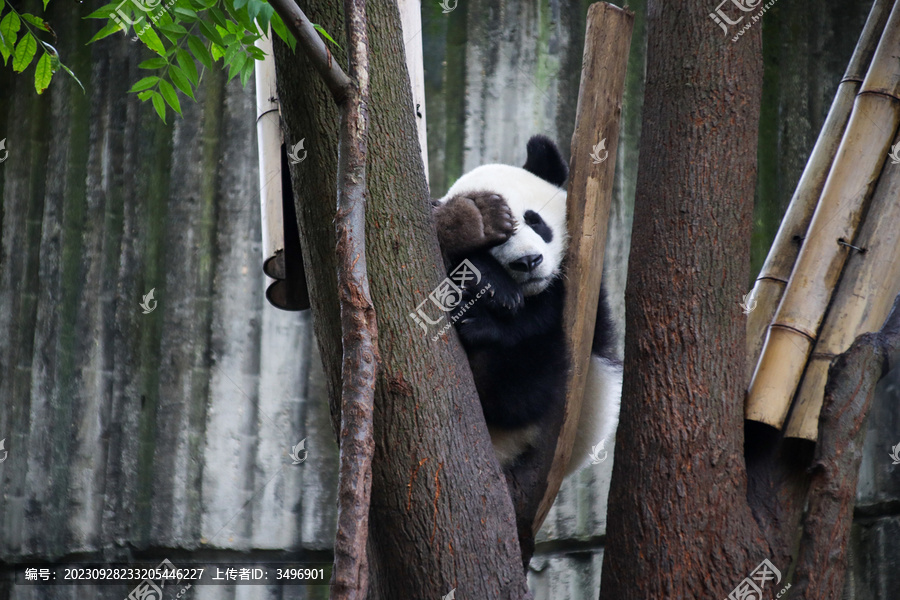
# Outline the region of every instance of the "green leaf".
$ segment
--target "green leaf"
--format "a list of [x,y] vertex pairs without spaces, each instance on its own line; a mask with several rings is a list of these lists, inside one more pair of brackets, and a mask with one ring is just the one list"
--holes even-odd
[[220,46],[226,46],[221,36],[214,26],[204,21],[199,22],[199,26],[202,32],[206,37],[206,38]]
[[152,91],[150,97],[153,105],[157,113],[165,124],[165,105],[162,97],[157,91]]
[[248,0],[234,0],[233,5],[233,7],[237,10],[239,10],[245,6],[248,2]]
[[160,79],[159,84],[159,90],[168,105],[179,114],[181,114],[181,110],[180,103],[178,99],[176,91],[170,83],[164,79]]
[[[228,21],[232,24],[227,28],[232,32],[241,32],[245,29],[252,29],[253,25],[246,10],[241,10],[232,6],[228,7],[226,3],[226,8],[228,8],[228,12],[234,20],[234,22]],[[240,26],[236,25],[237,22]]]
[[13,61],[13,70],[16,72],[22,72],[29,66],[36,52],[37,46],[36,40],[32,34],[28,33],[24,35],[16,46]]
[[266,33],[274,13],[273,7],[269,3],[264,3],[261,7],[256,19],[262,33]]
[[88,19],[109,19],[110,17],[116,10],[121,3],[122,2],[115,2],[106,5],[92,12],[83,18]]
[[18,15],[14,12],[9,12],[0,22],[0,33],[5,43],[5,47],[12,53],[21,24]]
[[209,9],[208,13],[214,23],[222,27],[227,27],[227,19],[220,9],[214,7]]
[[166,51],[162,42],[152,27],[148,24],[137,33],[138,38],[147,46],[152,50],[161,55],[165,55]]
[[313,27],[324,37],[340,49],[341,49],[340,45],[332,38],[322,26],[317,24],[313,24]]
[[237,54],[242,50],[242,46],[237,43],[231,43],[225,50],[224,57],[224,61],[226,65],[230,65]]
[[89,40],[88,44],[92,43],[98,40],[102,39],[120,31],[123,31],[119,24],[114,21],[111,21],[108,23]]
[[44,20],[39,17],[26,13],[22,13],[21,18],[30,23],[39,29],[45,31],[50,32],[52,31],[48,24]]
[[186,75],[179,67],[172,65],[169,69],[169,76],[176,87],[192,99],[194,99],[194,94]]
[[230,64],[228,79],[229,81],[240,72],[247,60],[247,55],[244,53],[237,53],[233,58]]
[[146,90],[139,93],[138,92],[138,97],[142,102],[145,101],[151,97],[153,93],[156,93],[152,90]]
[[42,94],[44,90],[46,90],[50,83],[52,76],[52,72],[50,55],[48,53],[44,53],[38,61],[35,70],[35,88],[38,95]]
[[155,86],[160,79],[158,76],[150,76],[141,79],[133,85],[129,92],[140,92],[148,89]]
[[210,44],[210,51],[213,61],[217,61],[224,56],[224,50],[219,45],[215,44]]
[[188,8],[180,7],[176,7],[173,12],[179,16],[180,16],[182,21],[191,23],[199,20],[198,14],[193,10]]
[[278,13],[274,13],[271,20],[271,25],[272,29],[278,37],[288,44],[294,53],[296,50],[296,40],[292,33],[288,30]]
[[208,49],[198,37],[191,35],[188,39],[188,46],[190,49],[192,54],[208,69],[212,70],[213,62]]
[[49,0],[43,0],[43,8],[46,13],[46,11],[47,7],[49,2]]
[[240,75],[242,86],[246,87],[250,77],[253,73],[255,65],[255,61],[251,60],[247,60],[244,66],[241,70],[241,74]]
[[183,26],[176,24],[171,24],[165,25],[157,24],[157,28],[174,44],[177,44],[182,37],[186,36],[188,32]]
[[144,90],[148,90],[154,86],[159,79],[156,75],[152,75],[152,76],[141,79],[136,83],[132,86],[129,92],[143,92]]
[[247,7],[248,16],[251,22],[255,20],[261,9],[265,4],[257,0],[249,0]]
[[166,10],[167,6],[164,6],[156,8],[152,18],[158,29],[161,29],[165,26],[175,25],[178,26],[177,24],[173,19],[170,13]]
[[260,61],[264,60],[266,56],[265,52],[261,49],[255,46],[250,45],[246,47],[246,51],[256,60]]
[[142,62],[138,65],[138,69],[158,69],[166,67],[168,65],[168,61],[162,57],[154,57],[156,58],[149,59]]
[[186,50],[178,49],[176,53],[176,59],[179,65],[184,72],[190,82],[195,86],[199,84],[199,77],[195,62],[191,56]]

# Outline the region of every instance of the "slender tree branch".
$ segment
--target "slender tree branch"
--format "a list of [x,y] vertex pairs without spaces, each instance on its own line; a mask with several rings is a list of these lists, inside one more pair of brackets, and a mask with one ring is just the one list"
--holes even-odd
[[362,600],[367,596],[368,580],[366,550],[374,449],[374,393],[379,359],[376,317],[370,294],[365,249],[366,170],[369,90],[367,21],[365,0],[345,0],[344,6],[350,77],[343,72],[308,19],[293,0],[272,0],[272,5],[293,33],[331,93],[340,110],[339,159],[337,171],[337,208],[335,219],[338,292],[340,306],[343,358],[341,376],[340,470],[338,488],[338,509],[331,594],[332,600]]
[[340,448],[341,461],[338,491],[338,511],[334,566],[331,599],[363,600],[367,593],[368,575],[365,559],[372,480],[374,398],[378,359],[376,318],[370,295],[365,252],[366,159],[367,151],[369,83],[368,74],[368,47],[365,0],[344,0],[350,74],[356,85],[348,88],[347,101],[342,104],[337,181],[338,201],[335,223],[338,263],[338,278],[343,348]]
[[353,83],[340,67],[323,40],[311,22],[296,3],[296,0],[270,0],[270,3],[294,36],[329,90],[338,105],[342,105],[346,98],[348,90],[353,87]]
[[861,335],[847,351],[838,358],[830,369],[826,388],[809,496],[809,509],[803,524],[803,533],[791,597],[839,600],[843,594],[847,550],[866,429],[866,423],[877,383],[896,363],[900,346],[900,295],[880,332]]

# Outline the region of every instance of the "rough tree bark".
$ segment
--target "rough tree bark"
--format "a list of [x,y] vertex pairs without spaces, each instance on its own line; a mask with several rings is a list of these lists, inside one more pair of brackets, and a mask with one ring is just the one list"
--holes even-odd
[[[419,154],[398,12],[395,3],[379,3],[368,6],[371,99],[366,240],[372,297],[378,313],[382,368],[376,388],[375,441],[369,538],[370,598],[441,597],[455,588],[462,597],[521,598],[529,596],[521,566],[512,505],[490,445],[466,358],[454,335],[431,341],[436,331],[424,334],[409,316],[444,276]],[[280,95],[288,142],[307,139],[308,158],[294,167],[292,177],[316,330],[328,381],[333,419],[337,425],[341,357],[333,231],[335,185],[337,124],[328,94],[303,56],[294,57],[283,45],[276,48]],[[323,0],[300,4],[307,16],[333,34],[344,29],[341,9]],[[335,60],[344,65],[343,51],[335,50]]]
[[658,1],[648,3],[647,78],[630,263],[626,295],[625,382],[609,502],[608,533],[601,598],[620,600],[643,598],[723,598],[770,553],[746,502],[747,481],[743,463],[744,324],[738,304],[748,279],[751,215],[755,184],[757,129],[762,73],[759,24],[733,44],[709,19],[709,4],[702,0],[677,5]]
[[809,490],[810,500],[808,512],[804,517],[803,531],[792,593],[795,598],[815,598],[823,600],[838,600],[843,594],[847,555],[846,541],[850,533],[867,419],[878,381],[897,365],[900,355],[900,297],[898,297],[880,332],[861,335],[848,350],[835,361],[830,370],[819,428],[820,432]]
[[625,384],[609,507],[608,541],[601,598],[623,599],[654,597],[691,598],[725,598],[766,558],[781,572],[780,586],[764,587],[764,598],[785,588],[804,508],[808,505],[791,597],[833,600],[841,595],[864,426],[875,384],[896,358],[899,315],[895,312],[878,336],[864,336],[832,367],[815,458],[810,443],[785,439],[774,429],[743,421],[744,375],[744,323],[737,312],[747,275],[761,77],[759,24],[755,24],[735,41],[714,36],[703,2],[694,2],[690,11],[651,1],[648,12],[648,70],[629,277],[626,291],[627,323]]
[[377,325],[369,290],[365,242],[366,163],[368,136],[368,105],[369,99],[368,44],[365,0],[347,0],[344,7],[347,14],[346,36],[349,41],[349,77],[343,72],[305,14],[291,0],[273,0],[273,4],[332,94],[340,110],[339,159],[337,167],[337,209],[334,220],[340,307],[342,357],[340,411],[340,471],[338,489],[338,519],[334,547],[335,558],[331,581],[331,598],[351,600],[364,597],[368,586],[368,569],[365,552],[371,489],[371,467],[374,450],[373,431],[374,393],[378,362]]

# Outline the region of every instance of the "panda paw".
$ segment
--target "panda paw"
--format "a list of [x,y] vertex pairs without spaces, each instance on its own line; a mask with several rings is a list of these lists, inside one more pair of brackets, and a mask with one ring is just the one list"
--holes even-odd
[[503,243],[509,239],[516,227],[516,221],[508,205],[498,194],[470,194],[453,197],[435,208],[436,227],[440,244],[445,253],[451,257],[457,257],[476,251],[493,247]]
[[510,208],[504,199],[496,194],[472,195],[472,200],[480,212],[484,239],[492,246],[506,242],[514,232],[517,225],[516,220]]
[[509,284],[501,280],[495,279],[492,283],[491,289],[487,290],[486,297],[487,304],[496,311],[514,314],[521,308],[524,303],[524,296],[519,288],[515,283]]

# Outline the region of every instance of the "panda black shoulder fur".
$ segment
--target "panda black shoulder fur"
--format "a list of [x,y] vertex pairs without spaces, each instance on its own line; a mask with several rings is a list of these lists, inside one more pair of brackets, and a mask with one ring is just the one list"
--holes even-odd
[[[466,259],[482,274],[478,289],[490,284],[489,292],[477,298],[475,288],[464,289],[463,302],[454,322],[470,363],[494,449],[503,468],[509,467],[528,451],[540,433],[540,422],[552,406],[565,402],[565,380],[568,364],[562,320],[564,295],[561,266],[567,247],[565,180],[569,171],[554,142],[543,136],[533,136],[527,144],[527,159],[523,168],[497,164],[483,165],[463,175],[435,205],[436,230],[449,272]],[[604,292],[601,288],[585,397],[568,474],[584,467],[593,446],[610,441],[617,424],[622,382],[622,366],[614,357],[615,333]]]

